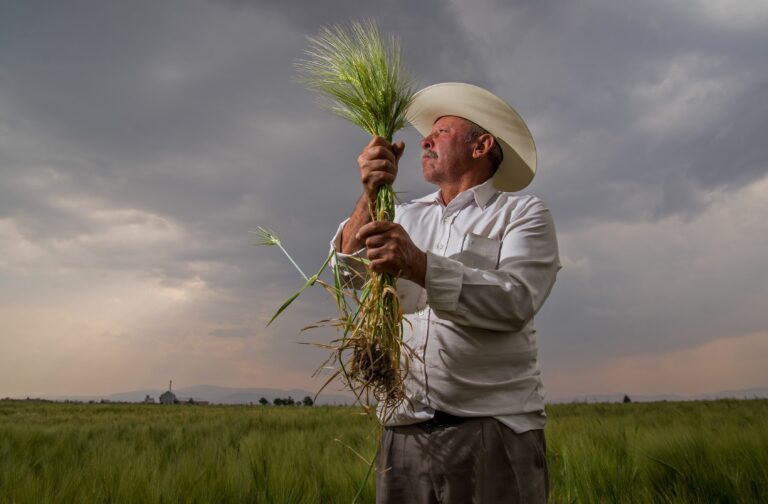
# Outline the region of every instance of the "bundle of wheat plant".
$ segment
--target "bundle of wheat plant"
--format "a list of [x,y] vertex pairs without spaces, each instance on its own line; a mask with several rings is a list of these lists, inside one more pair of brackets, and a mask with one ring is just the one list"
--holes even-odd
[[[404,399],[404,379],[407,373],[407,359],[400,358],[407,349],[403,343],[403,315],[395,285],[396,279],[393,275],[367,270],[362,289],[356,290],[349,288],[349,271],[343,271],[332,251],[320,271],[307,279],[304,287],[285,302],[274,316],[279,315],[304,289],[316,283],[323,285],[334,297],[339,311],[338,318],[323,321],[310,327],[326,324],[336,325],[341,336],[329,344],[333,372],[327,383],[340,376],[347,388],[353,392],[366,410],[375,404],[386,413],[393,411]],[[325,27],[316,36],[308,37],[310,44],[303,58],[296,62],[301,81],[310,89],[318,93],[332,112],[354,123],[370,134],[382,137],[391,143],[395,133],[406,125],[406,114],[415,90],[401,67],[399,41],[393,36],[383,39],[374,21],[354,22],[348,27],[337,26]],[[395,194],[391,185],[383,185],[368,206],[372,220],[394,220]],[[269,245],[280,244],[274,235],[264,229],[258,242]],[[318,279],[319,275],[330,262],[332,266],[333,284]]]

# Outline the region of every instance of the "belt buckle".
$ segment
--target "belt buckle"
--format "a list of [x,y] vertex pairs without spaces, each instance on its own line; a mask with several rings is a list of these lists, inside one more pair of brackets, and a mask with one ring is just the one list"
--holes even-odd
[[464,419],[460,417],[444,412],[436,410],[434,416],[430,419],[422,423],[423,428],[430,433],[436,430],[446,427],[462,423]]
[[429,419],[421,424],[422,429],[426,432],[430,434],[447,426],[449,424],[439,423],[433,419]]

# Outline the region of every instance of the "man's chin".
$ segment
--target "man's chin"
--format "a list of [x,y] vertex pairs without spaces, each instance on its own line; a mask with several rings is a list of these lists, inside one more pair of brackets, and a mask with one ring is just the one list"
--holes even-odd
[[422,170],[422,174],[425,181],[429,183],[434,183],[433,180],[433,174],[429,167],[423,165]]

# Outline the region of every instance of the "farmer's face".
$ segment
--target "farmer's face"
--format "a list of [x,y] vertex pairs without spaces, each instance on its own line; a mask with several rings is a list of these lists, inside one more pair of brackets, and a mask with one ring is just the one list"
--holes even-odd
[[455,182],[461,178],[469,168],[472,160],[472,144],[466,140],[471,124],[463,118],[452,116],[444,116],[436,119],[430,134],[423,138],[421,142],[423,175],[426,181],[438,185]]

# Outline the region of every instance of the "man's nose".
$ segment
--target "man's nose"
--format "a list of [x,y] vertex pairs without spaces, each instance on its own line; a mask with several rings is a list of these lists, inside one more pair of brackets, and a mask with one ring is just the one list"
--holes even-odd
[[431,136],[425,136],[421,141],[420,145],[422,149],[429,149],[433,146],[433,142],[432,141]]

